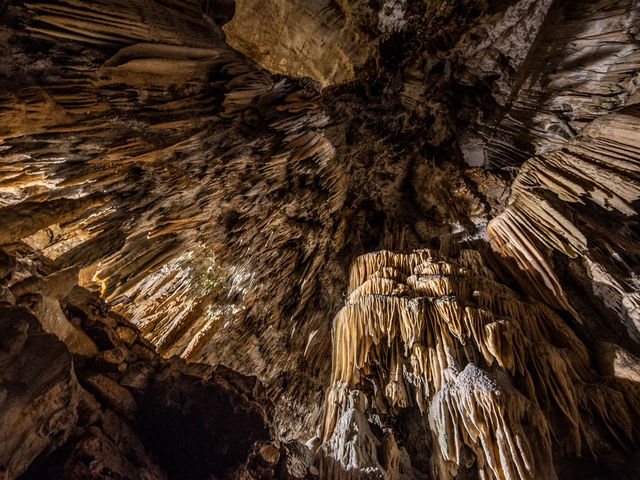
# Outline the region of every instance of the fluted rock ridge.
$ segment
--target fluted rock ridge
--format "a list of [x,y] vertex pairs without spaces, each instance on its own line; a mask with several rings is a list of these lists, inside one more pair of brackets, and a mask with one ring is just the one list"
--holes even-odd
[[348,406],[349,392],[375,384],[368,400],[370,409],[380,415],[397,415],[399,410],[414,405],[428,418],[433,439],[432,468],[436,478],[454,478],[462,463],[463,449],[470,448],[476,468],[484,478],[507,479],[556,478],[552,459],[560,460],[565,453],[598,455],[602,453],[602,431],[607,431],[611,441],[623,448],[631,448],[633,433],[630,410],[622,394],[599,379],[585,346],[559,316],[546,306],[520,298],[515,292],[497,282],[476,251],[464,250],[453,260],[439,255],[437,251],[425,250],[405,255],[384,251],[358,257],[351,266],[349,300],[334,319],[332,385],[329,393],[323,434],[325,439],[343,434],[335,425]]

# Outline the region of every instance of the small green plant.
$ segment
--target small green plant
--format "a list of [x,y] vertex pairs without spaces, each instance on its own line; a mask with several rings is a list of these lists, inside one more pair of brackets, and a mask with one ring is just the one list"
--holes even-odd
[[179,268],[187,272],[191,283],[193,292],[198,296],[202,296],[209,295],[215,298],[220,296],[228,282],[230,276],[228,272],[217,264],[214,257],[205,255],[202,251],[196,252],[192,252],[182,257],[179,263]]

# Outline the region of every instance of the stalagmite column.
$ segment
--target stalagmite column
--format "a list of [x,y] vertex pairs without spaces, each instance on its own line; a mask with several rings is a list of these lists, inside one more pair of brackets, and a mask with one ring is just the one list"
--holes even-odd
[[431,457],[434,478],[446,479],[455,477],[462,462],[463,450],[471,451],[480,477],[488,479],[555,479],[554,459],[565,451],[579,455],[596,454],[600,448],[596,427],[610,432],[609,441],[629,445],[632,437],[628,408],[622,394],[604,385],[591,367],[587,348],[556,313],[544,305],[527,301],[505,286],[497,283],[477,252],[463,250],[456,259],[443,258],[436,251],[424,250],[405,255],[382,251],[360,257],[352,263],[349,300],[334,319],[332,386],[327,396],[323,437],[328,443],[324,450],[332,458],[342,458],[333,446],[341,433],[339,424],[349,410],[350,391],[365,388],[367,381],[373,382],[383,397],[383,405],[371,398],[366,412],[380,414],[383,407],[391,415],[413,405],[427,416],[432,435],[433,449]]

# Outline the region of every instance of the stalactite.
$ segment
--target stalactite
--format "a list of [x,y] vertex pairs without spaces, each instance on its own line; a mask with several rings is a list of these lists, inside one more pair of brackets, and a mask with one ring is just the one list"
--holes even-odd
[[[283,280],[291,269],[275,267],[303,262],[302,300],[296,303],[302,313],[317,288],[317,274],[329,244],[318,231],[316,242],[303,241],[307,250],[299,255],[295,248],[280,254],[292,240],[308,238],[296,216],[295,205],[324,204],[313,197],[287,199],[276,195],[271,205],[257,205],[253,198],[287,178],[312,176],[320,188],[319,197],[328,200],[321,219],[330,226],[330,214],[341,209],[346,195],[345,176],[332,165],[336,150],[321,130],[330,122],[313,91],[303,93],[293,81],[274,81],[270,75],[228,47],[203,19],[199,1],[164,2],[152,8],[147,1],[120,2],[111,0],[98,2],[66,1],[29,4],[34,17],[29,27],[50,39],[73,39],[83,43],[108,45],[118,53],[62,69],[56,84],[30,87],[0,95],[0,111],[7,120],[0,129],[0,138],[4,138],[2,157],[12,161],[0,170],[0,204],[6,218],[17,224],[0,235],[0,243],[20,240],[43,229],[64,224],[66,240],[56,237],[46,248],[68,264],[97,265],[94,280],[100,284],[105,297],[120,304],[123,297],[134,303],[120,306],[136,318],[141,317],[135,309],[139,286],[163,267],[186,253],[190,247],[216,249],[216,254],[229,265],[264,263],[253,271],[282,271],[281,280],[273,280],[281,297],[290,295]],[[229,241],[237,245],[212,245],[229,211],[243,211],[244,231]],[[261,138],[247,140],[236,134],[236,126],[245,122],[264,121],[269,133]],[[98,212],[95,192],[113,193],[113,198]],[[144,128],[127,132],[131,111]],[[57,212],[70,201],[78,206],[63,216]],[[270,288],[271,308],[280,309],[285,302],[274,298]],[[261,175],[263,180],[260,185],[245,180]],[[37,207],[38,218],[23,213]],[[185,312],[165,312],[176,319]],[[256,281],[252,285],[259,291],[265,282]],[[141,104],[140,88],[148,95]],[[21,121],[20,111],[28,115],[28,121]],[[181,292],[190,287],[173,285]],[[208,81],[215,74],[215,88]],[[29,110],[33,104],[43,112]]]
[[[640,60],[640,47],[637,42],[637,28],[640,11],[636,3],[611,0],[579,5],[545,1],[522,1],[509,5],[514,11],[526,5],[534,9],[547,11],[543,24],[529,21],[530,15],[507,16],[508,20],[494,31],[479,34],[482,47],[462,55],[469,55],[469,69],[461,73],[464,78],[474,74],[487,80],[491,75],[493,96],[504,109],[497,109],[494,119],[488,120],[482,115],[473,130],[484,144],[478,153],[487,164],[495,167],[508,165],[519,166],[531,156],[562,148],[593,120],[638,102],[637,65]],[[537,35],[524,34],[530,28],[540,28]],[[505,54],[510,60],[510,67],[503,71]],[[485,40],[498,32],[502,39]],[[514,77],[511,73],[515,67],[521,73]],[[525,40],[523,35],[530,39],[537,39],[532,44]]]
[[498,283],[477,252],[462,251],[456,260],[444,258],[435,251],[423,250],[408,255],[382,251],[358,257],[352,264],[349,300],[333,321],[333,353],[332,386],[327,396],[323,436],[327,440],[331,438],[350,391],[356,388],[365,377],[375,378],[391,412],[416,404],[424,414],[428,412],[434,443],[439,445],[432,458],[436,478],[453,478],[460,461],[460,450],[464,444],[473,451],[483,478],[508,479],[554,478],[552,443],[580,456],[586,449],[597,455],[593,423],[598,422],[611,432],[613,440],[627,446],[632,438],[629,413],[621,394],[598,382],[598,375],[591,369],[588,350],[560,317],[548,307],[522,299],[507,287]]
[[[287,383],[271,378],[286,413],[309,417],[296,426],[300,433],[312,429],[320,410],[309,413],[301,398],[320,394],[302,386],[318,364],[305,359],[301,348],[285,348],[260,349],[259,344],[291,338],[302,345],[313,331],[320,332],[309,354],[325,359],[331,343],[318,304],[319,290],[333,288],[330,279],[342,266],[341,250],[349,233],[343,211],[348,197],[350,165],[340,160],[327,130],[334,123],[313,84],[274,76],[226,45],[219,27],[210,22],[199,1],[53,0],[9,7],[10,26],[0,21],[10,38],[0,46],[14,71],[25,72],[0,85],[0,207],[17,227],[0,233],[0,243],[28,240],[60,267],[80,266],[82,284],[101,293],[117,312],[137,322],[147,339],[160,346],[161,354],[214,363],[235,362],[229,366],[266,379],[274,363],[280,363],[291,378]],[[215,270],[226,284],[204,293],[209,280],[194,277],[190,256],[215,259]],[[75,207],[62,213],[62,204]]]
[[36,15],[36,20],[42,22],[42,26],[31,26],[32,31],[65,39],[75,40],[98,45],[114,45],[149,41],[172,44],[208,44],[207,38],[212,38],[211,25],[204,22],[201,10],[201,2],[194,0],[184,0],[150,3],[143,0],[124,1],[118,0],[81,1],[61,0],[55,3],[33,3],[28,6]]
[[[445,230],[440,249],[404,254],[381,252],[357,258],[350,273],[347,306],[335,317],[332,380],[323,432],[330,442],[336,423],[343,429],[362,426],[363,417],[343,412],[354,388],[373,388],[369,405],[384,422],[412,406],[432,422],[435,477],[448,478],[472,450],[478,471],[486,478],[553,477],[551,451],[598,455],[610,439],[626,446],[632,434],[627,408],[614,380],[604,386],[591,368],[590,353],[557,313],[500,285],[477,251],[463,250],[454,261],[446,257],[459,234],[479,240],[489,216],[504,211],[488,228],[494,247],[528,277],[527,291],[555,308],[573,311],[550,257],[551,249],[580,260],[611,305],[632,319],[640,333],[640,301],[628,282],[611,273],[603,254],[623,265],[625,235],[592,233],[585,207],[633,217],[640,190],[638,176],[637,109],[618,110],[638,98],[634,62],[639,53],[630,5],[605,14],[608,54],[569,59],[589,73],[591,60],[607,84],[581,83],[593,96],[555,90],[558,79],[543,71],[544,89],[529,79],[530,60],[549,39],[547,12],[553,1],[483,2],[416,2],[405,10],[413,28],[398,36],[408,40],[399,66],[390,66],[382,49],[366,63],[348,59],[346,69],[324,71],[323,77],[368,79],[359,87],[318,91],[314,82],[273,75],[226,45],[220,26],[233,16],[232,0],[43,0],[1,4],[0,51],[7,60],[0,85],[0,246],[13,250],[33,246],[58,268],[79,269],[82,285],[96,289],[120,313],[133,320],[163,355],[229,365],[264,380],[279,409],[281,431],[290,438],[305,436],[316,425],[321,387],[328,375],[329,327],[325,314],[334,311],[345,282],[346,261],[369,248],[409,248],[427,244]],[[522,133],[545,141],[537,146],[544,155],[528,160],[513,185],[511,202],[495,201],[488,213],[484,170],[475,183],[457,163],[446,166],[432,146],[456,153],[459,124],[494,126],[479,165],[515,165],[535,147],[516,148]],[[334,22],[336,9],[357,23],[339,25],[376,31],[376,6],[359,13],[347,1],[318,13]],[[555,112],[526,122],[503,111],[535,112],[534,101],[549,94]],[[49,287],[18,282],[6,295],[30,295]],[[587,20],[598,16],[597,5],[613,8],[615,0],[601,0],[578,10]],[[599,43],[598,26],[588,24],[579,45]],[[369,33],[346,46],[370,53]],[[508,172],[495,172],[496,183],[507,197]],[[397,35],[385,36],[379,47],[392,47]],[[341,476],[341,467],[333,463],[325,469]],[[368,440],[371,457],[380,446]],[[449,46],[425,49],[423,42]]]
[[[596,258],[593,251],[611,249],[606,242],[613,242],[616,255],[626,253],[625,245],[616,246],[624,237],[604,239],[605,243],[599,238],[597,220],[578,221],[577,207],[593,208],[589,203],[599,206],[601,218],[607,218],[607,211],[615,211],[627,217],[638,215],[634,205],[640,197],[640,146],[635,133],[640,126],[640,112],[637,107],[630,107],[621,111],[604,116],[584,128],[579,135],[560,150],[532,158],[523,165],[512,187],[512,192],[507,209],[489,223],[487,230],[494,249],[516,265],[516,271],[524,272],[527,279],[526,285],[548,304],[571,311],[572,310],[556,274],[548,250],[556,250],[571,258],[582,257],[589,263]],[[630,325],[630,333],[636,337],[639,333]]]

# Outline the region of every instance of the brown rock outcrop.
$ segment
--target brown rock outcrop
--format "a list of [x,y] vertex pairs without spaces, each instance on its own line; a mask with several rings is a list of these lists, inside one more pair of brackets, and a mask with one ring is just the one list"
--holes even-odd
[[265,4],[258,0],[238,0],[236,4],[235,16],[223,28],[230,46],[254,60],[269,71],[294,77],[310,77],[324,86],[334,85],[354,81],[356,70],[363,67],[374,51],[374,37],[361,27],[375,13],[360,1],[350,1],[336,2],[327,0],[310,2],[300,1],[272,1]]
[[[268,424],[271,409],[256,378],[244,377],[228,369],[161,359],[130,323],[115,314],[95,295],[77,286],[56,305],[61,315],[77,318],[76,328],[88,337],[99,352],[89,358],[81,352],[70,353],[75,343],[65,344],[57,338],[56,332],[44,333],[38,318],[25,308],[4,302],[0,306],[2,386],[0,401],[0,469],[4,478],[39,479],[43,478],[92,479],[121,478],[125,479],[202,478],[212,475],[221,478],[233,474],[234,469],[247,462],[254,448],[270,450],[262,445],[269,439]],[[14,267],[47,259],[23,252],[12,256]],[[46,277],[33,277],[31,284],[46,284],[50,278],[63,278],[65,272],[55,272]],[[118,328],[129,331],[125,342],[117,333]],[[278,446],[277,457],[266,455],[276,464],[280,458]],[[15,269],[12,274],[19,277],[26,273]]]
[[0,326],[2,349],[0,360],[0,457],[0,473],[4,478],[15,479],[26,470],[38,455],[50,453],[65,442],[73,431],[78,416],[77,409],[80,399],[80,386],[75,375],[71,355],[63,343],[56,339],[55,335],[45,333],[36,318],[23,308],[4,303],[0,307]]

